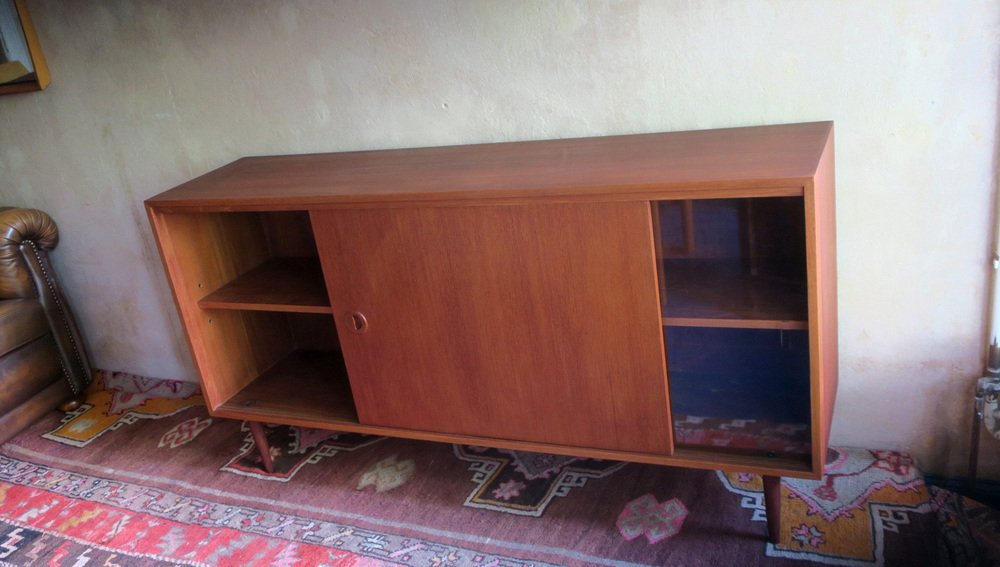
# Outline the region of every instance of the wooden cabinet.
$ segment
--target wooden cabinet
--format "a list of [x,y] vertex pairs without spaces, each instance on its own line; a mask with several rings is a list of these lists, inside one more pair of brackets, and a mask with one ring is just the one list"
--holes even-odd
[[817,478],[822,474],[837,378],[832,123],[435,148],[245,158],[146,201],[211,413],[229,418],[661,464],[758,472],[767,476],[772,498],[780,475]]

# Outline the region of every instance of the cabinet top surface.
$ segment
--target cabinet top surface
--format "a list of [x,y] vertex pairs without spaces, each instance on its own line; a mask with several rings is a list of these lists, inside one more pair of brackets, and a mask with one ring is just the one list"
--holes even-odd
[[242,158],[147,200],[150,207],[192,207],[253,208],[335,205],[339,203],[437,201],[455,199],[517,199],[539,197],[565,197],[622,192],[639,194],[660,191],[755,187],[798,187],[815,174],[823,152],[833,134],[832,121],[797,124],[615,136],[420,148]]

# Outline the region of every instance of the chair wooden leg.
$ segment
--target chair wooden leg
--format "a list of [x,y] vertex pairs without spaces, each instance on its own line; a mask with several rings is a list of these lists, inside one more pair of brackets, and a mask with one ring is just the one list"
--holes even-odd
[[977,481],[978,461],[978,456],[980,441],[980,432],[982,428],[983,414],[985,403],[984,394],[978,390],[974,400],[969,460],[966,481],[966,492],[971,496],[975,495]]
[[260,422],[251,421],[247,421],[249,428],[254,439],[255,444],[261,457],[264,468],[269,473],[273,473],[273,462],[270,449],[263,426]]
[[79,393],[65,400],[57,406],[60,411],[68,413],[77,409],[86,401],[86,393]]
[[781,517],[781,476],[763,476],[765,508],[766,514],[768,533],[768,539],[770,543],[777,544],[780,539]]

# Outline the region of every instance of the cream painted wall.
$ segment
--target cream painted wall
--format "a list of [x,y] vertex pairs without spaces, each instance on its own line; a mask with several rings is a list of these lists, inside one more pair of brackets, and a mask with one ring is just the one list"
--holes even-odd
[[[672,130],[832,119],[836,121],[842,381],[833,431],[834,443],[911,450],[933,473],[958,473],[966,454],[972,385],[981,368],[997,123],[1000,4],[994,1],[636,1],[604,2],[544,1],[184,2],[28,0],[54,79],[46,92],[0,98],[0,203],[42,208],[55,215],[64,239],[53,257],[84,328],[96,367],[167,378],[195,379],[142,205],[143,199],[243,155],[431,145]],[[983,471],[1000,474],[996,460]]]

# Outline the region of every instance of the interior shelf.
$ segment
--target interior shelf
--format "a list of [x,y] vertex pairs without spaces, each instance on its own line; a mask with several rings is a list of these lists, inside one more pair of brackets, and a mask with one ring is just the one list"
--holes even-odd
[[299,350],[293,352],[273,366],[216,409],[219,412],[264,422],[279,422],[290,418],[323,422],[331,424],[344,423],[358,424],[358,420],[342,355],[336,351],[319,351]]
[[279,257],[269,259],[201,299],[197,304],[202,308],[268,311],[311,313],[332,313],[318,257],[288,258]]
[[666,280],[665,304],[662,310],[664,326],[679,326],[807,330],[807,296],[805,287],[802,283],[780,278],[752,275],[741,269],[738,262],[720,261],[667,260],[663,263]]
[[707,461],[719,463],[738,470],[773,469],[780,469],[784,475],[790,471],[796,471],[807,472],[811,470],[811,458],[809,454],[788,454],[775,452],[768,455],[762,455],[757,452],[749,452],[727,447],[715,447],[705,448],[678,444],[673,456],[682,459],[688,459],[696,461]]

